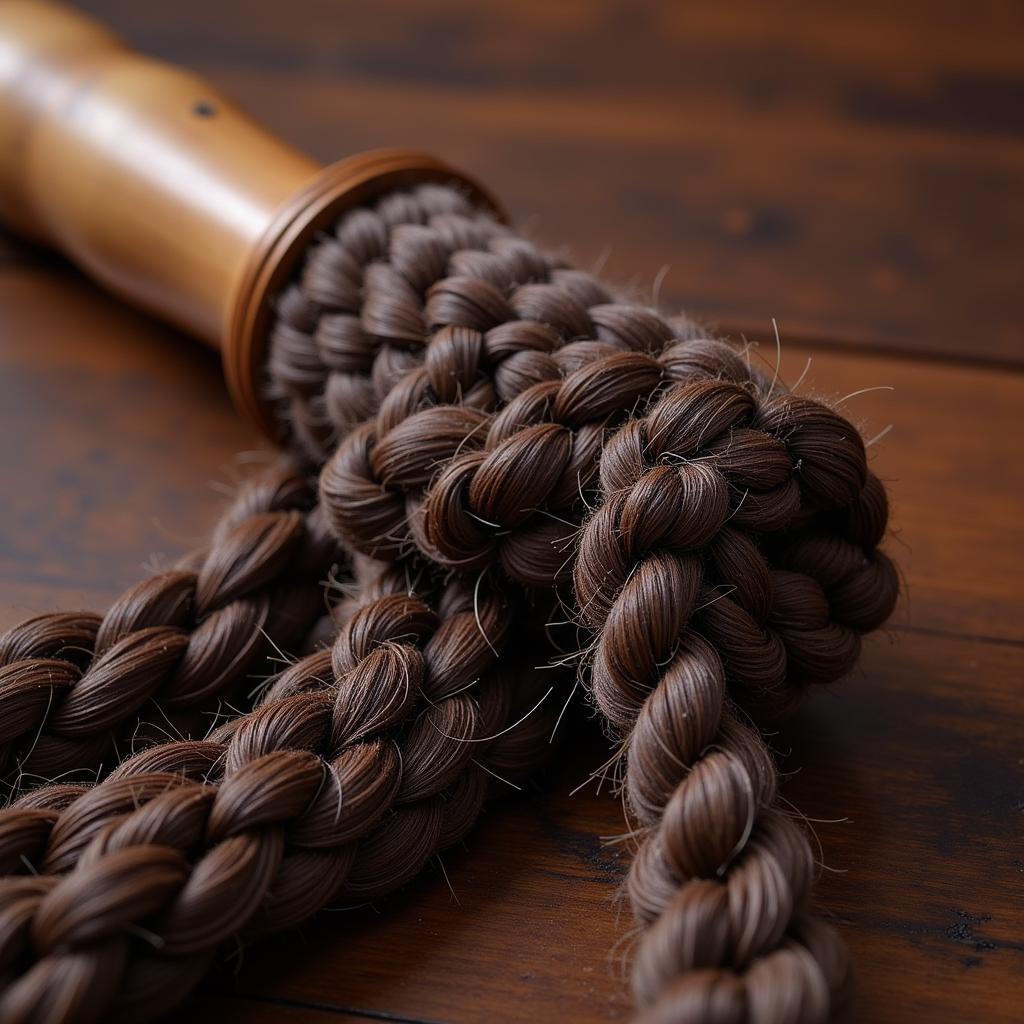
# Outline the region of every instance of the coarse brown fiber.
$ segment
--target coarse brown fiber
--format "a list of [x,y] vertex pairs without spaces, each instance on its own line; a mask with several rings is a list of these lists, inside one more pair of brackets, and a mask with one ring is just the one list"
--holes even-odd
[[[203,735],[212,716],[243,705],[253,672],[266,674],[265,654],[305,648],[304,639],[324,611],[323,586],[333,563],[346,561],[315,505],[315,482],[297,461],[315,474],[333,439],[372,412],[390,384],[389,364],[397,374],[417,356],[384,352],[373,360],[360,353],[356,328],[364,305],[370,323],[376,300],[369,280],[384,274],[382,260],[394,245],[401,261],[403,237],[430,221],[451,234],[451,246],[461,248],[508,232],[488,212],[476,210],[460,192],[430,185],[388,196],[371,208],[354,210],[339,221],[336,239],[323,240],[312,251],[301,283],[282,295],[270,362],[276,396],[301,444],[293,456],[247,483],[223,515],[206,549],[191,554],[178,566],[133,586],[101,617],[89,612],[47,614],[26,621],[0,637],[0,771],[9,794],[59,776],[94,778],[158,729]],[[316,325],[316,359],[303,349],[314,340],[301,332],[312,317]],[[321,421],[326,407],[336,414],[329,426]]]
[[0,1020],[11,1021],[145,1019],[174,1005],[198,981],[225,939],[293,927],[327,904],[364,902],[408,882],[437,851],[460,840],[474,823],[490,786],[528,776],[548,755],[553,716],[549,707],[529,715],[540,679],[498,659],[511,637],[513,616],[500,594],[454,582],[428,593],[412,593],[403,573],[379,573],[364,585],[331,647],[308,656],[283,672],[258,708],[227,723],[204,740],[167,743],[136,754],[96,787],[59,785],[34,791],[4,811],[0,827],[0,973]]
[[[885,533],[888,504],[855,428],[824,403],[788,393],[779,381],[691,323],[622,299],[473,208],[455,189],[431,185],[352,213],[311,249],[304,273],[281,299],[266,386],[304,459],[321,469],[318,506],[304,516],[352,550],[397,564],[395,573],[374,570],[328,658],[318,651],[284,674],[264,706],[202,743],[160,745],[130,760],[94,789],[55,787],[29,794],[0,818],[0,964],[7,980],[0,1006],[14,1020],[98,1020],[111,1008],[134,1020],[152,1013],[154,992],[184,994],[228,935],[288,925],[371,875],[385,888],[403,881],[447,836],[437,802],[457,807],[460,836],[480,805],[466,788],[476,760],[526,731],[520,754],[497,768],[506,777],[537,764],[546,706],[491,743],[537,696],[536,672],[502,673],[509,610],[488,617],[486,609],[507,600],[518,621],[529,620],[527,592],[558,598],[579,631],[580,671],[626,763],[624,787],[641,839],[626,885],[641,932],[632,969],[639,1018],[648,1021],[825,1021],[845,1013],[850,995],[847,956],[835,933],[806,911],[814,867],[805,834],[776,805],[776,768],[752,725],[787,711],[807,686],[840,678],[856,663],[860,635],[883,623],[897,597],[896,572],[877,546]],[[322,844],[308,842],[308,814],[320,815],[324,766],[363,756],[346,793],[397,772],[394,795],[351,834],[323,826]],[[446,599],[459,628],[427,626],[429,602],[413,613],[404,567],[435,566],[450,577]],[[378,625],[353,648],[352,624],[387,599],[404,601],[400,635]],[[406,742],[412,744],[431,783],[404,783]],[[437,676],[467,686],[485,673],[469,697],[448,681],[436,692],[421,680]],[[261,587],[278,586],[284,569],[267,557]],[[425,730],[440,695],[452,720]],[[390,770],[376,751],[396,746],[404,757]],[[334,690],[314,687],[330,662]],[[44,659],[50,648],[25,648],[25,657]]]
[[833,932],[805,916],[813,864],[806,836],[775,808],[776,772],[757,735],[733,709],[726,691],[756,717],[783,714],[808,684],[834,681],[853,668],[861,636],[889,616],[897,591],[896,571],[877,547],[886,529],[885,490],[867,468],[863,443],[854,426],[820,402],[793,395],[726,346],[644,308],[617,301],[587,275],[562,271],[557,279],[519,283],[511,270],[503,280],[488,263],[493,280],[473,282],[478,301],[435,308],[453,287],[444,280],[401,318],[423,317],[430,338],[464,354],[449,371],[468,392],[476,381],[465,371],[494,335],[530,334],[524,386],[496,415],[423,401],[426,371],[400,380],[374,419],[347,435],[320,475],[324,512],[345,543],[378,557],[399,558],[412,549],[433,563],[466,574],[496,569],[527,588],[571,585],[573,613],[585,633],[583,666],[593,697],[624,749],[628,804],[644,836],[626,883],[642,934],[637,951],[633,984],[642,1015],[653,1020],[824,1020],[843,1011],[848,995],[847,964]]
[[86,612],[44,614],[28,620],[0,635],[0,773],[11,792],[60,776],[87,778],[118,763],[117,750],[129,752],[136,743],[152,742],[153,732],[207,730],[210,714],[243,700],[248,674],[263,664],[268,650],[299,647],[325,609],[321,582],[332,563],[346,560],[338,544],[311,511],[315,497],[309,477],[285,459],[245,483],[223,515],[207,547],[186,557],[175,568],[155,575],[130,588],[101,616]]

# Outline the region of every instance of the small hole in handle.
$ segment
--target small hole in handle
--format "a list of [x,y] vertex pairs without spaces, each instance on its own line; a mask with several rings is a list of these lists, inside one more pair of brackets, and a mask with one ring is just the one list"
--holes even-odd
[[194,114],[199,117],[206,118],[210,118],[215,116],[217,112],[216,106],[211,102],[207,100],[199,100],[194,103],[192,110]]

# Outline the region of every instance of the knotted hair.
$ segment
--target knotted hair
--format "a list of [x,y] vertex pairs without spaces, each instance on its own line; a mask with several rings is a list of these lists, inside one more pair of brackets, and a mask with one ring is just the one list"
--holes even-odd
[[[477,582],[462,602],[446,596],[440,606],[458,617],[455,628],[446,617],[435,637],[435,674],[462,680],[462,690],[423,691],[430,708],[409,731],[415,745],[399,755],[407,780],[378,843],[369,835],[327,837],[335,867],[319,882],[309,871],[301,884],[268,869],[265,853],[284,829],[285,861],[293,843],[302,851],[304,831],[289,825],[311,812],[287,785],[283,805],[276,788],[294,774],[293,747],[307,753],[318,727],[298,728],[295,721],[322,724],[328,751],[340,740],[329,724],[330,700],[298,701],[325,678],[323,653],[304,659],[268,691],[271,702],[205,740],[159,745],[128,760],[95,789],[66,783],[33,792],[0,814],[0,865],[11,877],[0,880],[0,967],[7,979],[0,1005],[10,1019],[101,1019],[109,1010],[127,1019],[144,1019],[186,994],[225,937],[288,926],[332,898],[355,838],[376,884],[366,883],[357,857],[345,889],[364,897],[397,886],[417,871],[431,851],[460,837],[476,815],[483,775],[509,781],[527,775],[549,751],[549,705],[532,701],[542,677],[514,668],[508,655],[481,699],[478,652],[484,644],[489,659],[503,655],[511,612]],[[52,616],[15,628],[5,643],[17,684],[32,669],[32,727],[22,721],[18,735],[38,737],[29,747],[35,774],[42,777],[64,763],[89,767],[115,740],[110,727],[134,726],[132,747],[148,701],[163,719],[182,688],[174,656],[190,646],[209,655],[187,674],[196,710],[226,695],[219,671],[229,644],[204,624],[211,602],[192,605],[181,591],[211,589],[203,580],[228,575],[224,591],[280,587],[310,562],[322,582],[340,555],[305,487],[294,489],[299,516],[289,516],[286,529],[269,529],[275,544],[231,542],[239,520],[264,511],[252,496],[243,497],[220,523],[209,550],[190,556],[178,569],[132,588],[103,619],[87,615]],[[444,212],[466,242],[485,241],[506,231],[450,190],[425,188],[384,199],[377,210],[353,211],[336,230],[350,248],[340,252],[332,237],[316,243],[301,283],[281,300],[269,367],[268,393],[286,410],[296,453],[311,465],[321,456],[314,438],[333,439],[377,405],[392,379],[423,362],[426,348],[366,336],[372,351],[356,365],[342,361],[338,342],[329,352],[320,394],[301,390],[303,346],[344,328],[343,291],[318,291],[317,264],[387,255],[392,234],[400,264],[403,226],[418,226]],[[253,826],[273,826],[250,837],[251,862],[239,876],[254,895],[241,900],[239,883],[219,860],[226,836],[201,815],[251,796],[248,785],[226,774],[236,730],[256,731],[265,796],[258,798]],[[369,657],[361,663],[360,714],[383,716],[381,727],[407,729],[401,716],[392,722],[395,675]],[[148,645],[154,625],[178,633],[162,674],[128,657],[107,660],[103,634]],[[72,750],[58,705],[103,705],[97,694],[116,706],[95,727],[97,748]],[[195,952],[146,927],[179,903],[199,938]],[[387,295],[375,300],[372,280],[388,281],[387,266],[366,267],[366,323],[387,307]],[[247,635],[260,636],[278,654],[286,634],[249,614]],[[501,388],[479,387],[471,397],[439,388],[435,400],[462,397],[488,409]],[[98,837],[117,822],[120,845],[134,849],[130,863],[106,858],[115,847]],[[427,827],[404,805],[423,790],[434,801]],[[354,417],[326,399],[346,389],[365,398]],[[37,757],[39,738],[53,735],[64,761]],[[67,686],[51,687],[48,661],[66,661]],[[152,847],[169,845],[186,860],[168,873],[167,856]],[[262,890],[274,906],[249,927]],[[238,660],[233,680],[257,668],[257,656]],[[167,957],[154,959],[139,936],[154,936]],[[345,775],[345,801],[358,800],[361,784]],[[91,893],[86,922],[67,908]],[[336,654],[351,628],[334,644],[336,673],[356,670]],[[300,330],[310,316],[325,326],[316,339]],[[286,505],[261,484],[268,508],[280,512]],[[195,787],[220,781],[231,784],[205,796]],[[486,369],[499,376],[504,356],[496,351]],[[183,834],[182,805],[199,815]],[[406,664],[401,681],[405,695],[416,687]],[[357,591],[359,603],[375,598],[376,585]],[[361,770],[376,778],[381,766],[363,759]],[[201,923],[213,900],[218,923]],[[348,678],[338,705],[351,704]],[[468,783],[452,773],[471,764]],[[321,619],[315,623],[319,638],[331,635]],[[316,772],[309,768],[302,784],[311,789]],[[422,638],[413,629],[404,639],[415,646]],[[444,375],[436,355],[429,366]],[[45,932],[57,913],[57,932]],[[435,796],[445,797],[440,818]],[[318,417],[333,408],[337,419]],[[55,879],[69,871],[67,886]]]
[[[644,838],[626,883],[641,928],[633,979],[641,1016],[652,1021],[824,1021],[844,1009],[848,985],[845,953],[832,931],[806,913],[813,865],[805,836],[775,805],[776,769],[745,715],[773,716],[789,708],[807,684],[840,678],[856,662],[860,635],[883,622],[896,597],[895,573],[877,546],[886,529],[885,490],[868,470],[858,431],[825,404],[792,394],[685,318],[669,318],[615,296],[592,277],[545,255],[448,188],[431,186],[353,213],[311,249],[305,270],[280,303],[265,386],[300,453],[313,465],[324,462],[315,517],[353,549],[396,562],[439,565],[479,598],[478,580],[511,579],[520,590],[560,591],[583,635],[585,679],[627,761],[626,792]],[[145,1011],[133,994],[187,984],[183,969],[170,981],[130,953],[140,922],[115,919],[96,946],[88,929],[53,941],[46,929],[68,905],[55,898],[42,917],[31,893],[6,920],[12,935],[35,934],[43,956],[10,986],[9,1007],[46,1007],[50,987],[85,966],[97,990],[124,992],[134,1015]],[[83,831],[85,868],[104,878],[117,874],[98,835],[88,838],[89,804],[66,834]],[[46,853],[55,825],[42,822],[34,851],[17,854],[61,871],[69,864]],[[175,893],[207,860],[189,851],[185,872],[162,884]],[[37,834],[15,815],[34,809],[23,804],[0,821],[16,838]],[[282,759],[290,741],[270,729],[270,744],[260,754]],[[46,819],[64,798],[50,789],[35,809]],[[147,847],[150,831],[133,825],[125,848]],[[204,955],[241,922],[223,917]],[[143,929],[164,916],[145,904]],[[22,879],[16,884],[47,891],[52,882]],[[171,744],[142,755],[158,765]],[[74,791],[67,814],[88,797]],[[366,698],[387,702],[385,686]],[[438,657],[453,639],[435,640]]]
[[[879,626],[891,611],[898,589],[895,569],[877,546],[886,531],[885,489],[867,467],[864,445],[855,427],[824,403],[795,394],[687,321],[667,321],[651,310],[616,301],[587,275],[563,271],[559,280],[494,283],[490,302],[429,315],[430,343],[466,353],[462,368],[476,366],[490,339],[518,329],[546,339],[529,353],[529,369],[498,413],[432,401],[425,371],[403,378],[370,421],[351,432],[321,472],[320,494],[326,516],[346,545],[383,558],[420,557],[456,572],[474,574],[493,566],[525,588],[569,587],[588,651],[583,666],[594,699],[626,757],[626,795],[644,837],[626,883],[642,931],[633,985],[644,1017],[654,1020],[826,1020],[843,1010],[849,993],[845,954],[832,931],[806,915],[814,864],[805,834],[776,808],[776,769],[735,705],[761,718],[788,711],[808,684],[832,682],[849,672],[858,658],[861,635]],[[476,381],[467,371],[458,385],[471,394]],[[427,306],[446,290],[442,281],[427,295]]]
[[208,545],[182,559],[173,569],[158,573],[127,589],[102,616],[87,612],[42,614],[0,633],[0,773],[13,791],[60,776],[94,777],[104,764],[111,769],[120,759],[116,754],[153,741],[155,735],[206,733],[211,718],[225,707],[244,705],[254,672],[267,674],[266,655],[299,648],[325,610],[323,586],[332,564],[348,560],[313,508],[316,495],[309,478],[289,460],[282,460],[243,484],[221,518]]
[[537,703],[538,676],[499,659],[515,632],[511,610],[498,592],[451,583],[435,594],[410,592],[403,573],[381,575],[364,589],[330,649],[315,652],[283,672],[258,708],[225,724],[205,740],[162,744],[135,755],[94,788],[64,784],[33,791],[0,816],[0,971],[0,1019],[7,1021],[146,1019],[167,1011],[192,989],[225,941],[293,927],[326,905],[362,903],[391,891],[415,876],[433,855],[467,835],[490,789],[530,776],[549,753],[554,703]]
[[[58,776],[94,777],[158,734],[203,735],[212,717],[245,708],[256,677],[270,675],[265,658],[309,645],[303,640],[324,612],[324,588],[333,564],[346,562],[315,506],[315,480],[309,478],[344,433],[372,413],[397,379],[423,363],[427,348],[418,319],[402,303],[413,289],[460,266],[492,259],[509,266],[556,266],[453,188],[427,185],[387,195],[372,207],[354,209],[310,249],[302,276],[280,297],[267,368],[266,397],[278,408],[292,441],[292,456],[245,484],[221,518],[207,547],[126,591],[102,617],[88,611],[38,615],[0,636],[0,780],[12,793]],[[472,394],[446,390],[447,361],[438,345],[426,361],[440,401],[460,398],[491,409],[503,387],[479,376]],[[509,352],[493,352],[487,371],[497,380]]]

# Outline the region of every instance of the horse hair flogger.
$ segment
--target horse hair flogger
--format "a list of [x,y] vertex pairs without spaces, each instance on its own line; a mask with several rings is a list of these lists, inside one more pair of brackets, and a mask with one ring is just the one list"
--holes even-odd
[[[437,850],[465,836],[496,779],[526,778],[545,760],[558,706],[536,664],[573,660],[616,745],[638,846],[625,883],[639,929],[632,974],[639,1021],[823,1023],[849,1008],[849,963],[836,933],[808,911],[814,864],[806,835],[776,803],[777,771],[753,724],[787,712],[808,685],[835,681],[855,665],[862,635],[884,622],[897,597],[896,570],[880,550],[888,504],[855,428],[827,405],[799,395],[685,318],[671,318],[622,297],[511,231],[481,188],[430,158],[399,151],[356,157],[323,171],[266,136],[193,78],[136,57],[86,20],[49,5],[10,2],[0,9],[0,140],[19,140],[0,161],[0,212],[21,229],[61,247],[115,291],[221,345],[236,401],[291,453],[240,491],[204,550],[133,588],[106,614],[41,615],[0,637],[0,767],[13,787],[77,770],[83,780],[28,790],[0,813],[0,1021],[144,1020],[164,1012],[196,985],[226,940],[294,926],[328,904],[366,900],[407,882]],[[248,709],[204,735],[202,717],[236,707],[277,648],[303,652]],[[165,718],[198,738],[159,744],[152,737]],[[567,618],[578,654],[554,648]],[[346,599],[326,580],[351,571]]]

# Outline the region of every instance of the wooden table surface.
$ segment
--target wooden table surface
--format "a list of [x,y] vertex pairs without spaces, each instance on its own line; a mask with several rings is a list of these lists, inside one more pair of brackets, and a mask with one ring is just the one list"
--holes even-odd
[[[772,741],[789,776],[784,795],[813,821],[824,855],[817,906],[840,925],[857,961],[860,1021],[1013,1021],[1024,1006],[1024,601],[1024,472],[1021,451],[1024,380],[1024,8],[1014,3],[862,2],[848,6],[730,0],[704,4],[521,0],[517,3],[295,0],[287,3],[91,0],[84,4],[144,49],[199,69],[287,138],[324,160],[379,144],[424,146],[475,172],[544,241],[569,244],[576,259],[690,309],[774,356],[770,318],[781,326],[783,375],[806,390],[836,397],[871,439],[874,468],[891,486],[895,528],[888,544],[906,579],[905,595],[890,627],[869,640],[857,675],[807,705]],[[493,807],[475,834],[400,896],[373,909],[334,913],[231,958],[175,1020],[327,1024],[337,1018],[460,1022],[625,1020],[629,917],[614,899],[627,853],[605,840],[624,830],[620,805],[581,783],[603,758],[599,739],[584,732],[532,791]],[[47,608],[102,607],[126,584],[203,536],[223,500],[211,482],[230,476],[234,454],[260,445],[228,405],[214,356],[110,300],[60,263],[0,240],[0,433],[6,488],[0,507],[0,625]]]

